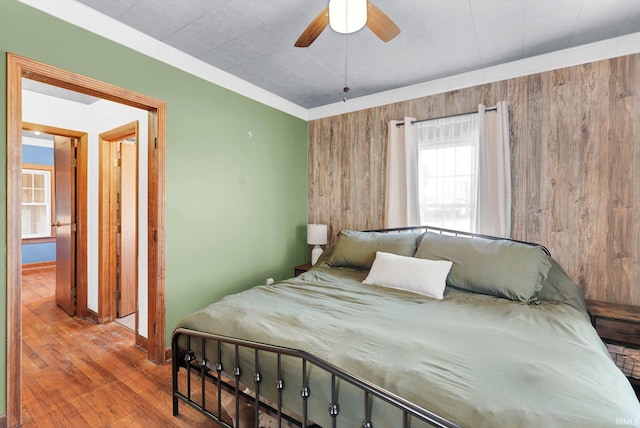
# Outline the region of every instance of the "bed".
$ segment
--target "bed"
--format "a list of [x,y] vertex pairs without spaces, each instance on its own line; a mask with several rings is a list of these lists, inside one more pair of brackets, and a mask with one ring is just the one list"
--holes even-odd
[[[435,426],[488,427],[596,427],[640,423],[640,405],[627,379],[613,362],[590,322],[581,293],[543,246],[432,228],[416,228],[387,231],[341,231],[335,246],[327,249],[315,267],[297,277],[230,295],[180,320],[172,338],[174,416],[179,412],[179,402],[185,402],[225,426],[240,426],[243,409],[254,413],[250,426],[263,426],[265,413],[276,420],[276,426],[405,427]],[[233,398],[225,407],[224,394]],[[198,384],[198,394],[190,391]]]

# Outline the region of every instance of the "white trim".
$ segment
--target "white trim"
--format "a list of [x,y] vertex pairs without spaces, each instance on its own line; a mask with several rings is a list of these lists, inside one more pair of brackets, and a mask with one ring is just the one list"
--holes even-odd
[[498,65],[392,90],[309,109],[300,106],[180,51],[73,0],[18,0],[21,2],[80,27],[208,81],[293,116],[309,121],[384,105],[493,82],[635,53],[640,53],[640,32],[596,42],[576,47]]
[[572,66],[636,53],[640,53],[640,33],[634,33],[629,35],[613,38],[576,47],[498,65],[388,91],[310,109],[309,108],[308,121],[370,108],[465,88]]

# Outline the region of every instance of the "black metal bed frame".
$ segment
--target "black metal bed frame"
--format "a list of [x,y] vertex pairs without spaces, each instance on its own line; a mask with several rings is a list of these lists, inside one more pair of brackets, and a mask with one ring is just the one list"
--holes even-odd
[[[311,366],[317,367],[331,376],[331,401],[327,406],[333,427],[337,427],[340,410],[336,385],[338,380],[346,382],[361,391],[364,404],[362,428],[373,428],[372,405],[374,399],[381,400],[401,411],[402,420],[395,426],[409,428],[412,420],[416,419],[435,427],[456,428],[456,424],[437,415],[363,379],[354,376],[335,366],[304,351],[186,329],[180,328],[174,331],[172,339],[173,416],[179,415],[179,404],[181,400],[226,428],[238,428],[241,399],[252,404],[255,415],[255,427],[259,428],[259,415],[261,410],[275,417],[279,428],[285,422],[306,428],[318,427],[308,420],[308,406],[307,401],[311,394],[307,370]],[[302,371],[301,376],[302,384],[297,386],[300,390],[300,401],[301,409],[283,408],[283,391],[287,382],[283,378],[282,357],[298,359],[301,363]],[[427,226],[417,226],[388,229],[368,230],[372,232],[391,233],[395,232],[428,231],[447,235],[491,239],[504,239],[541,247],[546,254],[551,254],[544,246],[521,241]],[[275,403],[261,398],[263,385],[261,372],[264,368],[260,357],[267,354],[275,356],[277,379],[271,391],[276,398]],[[240,352],[253,352],[253,367],[248,368],[253,374],[253,385],[247,385],[253,393],[243,391],[239,377],[245,368],[240,367]],[[223,420],[222,391],[233,394],[235,415],[231,426]],[[223,369],[223,348],[228,353],[232,348],[234,365],[230,370]],[[200,397],[194,397],[192,393],[192,379],[195,375],[200,381]],[[207,391],[211,389],[217,403],[214,409],[209,409],[206,404]],[[186,391],[181,391],[179,385],[179,372],[182,367],[186,372]],[[192,349],[192,340],[196,342],[203,355],[198,355]],[[186,340],[186,350],[180,350],[179,340]],[[215,356],[205,354],[211,345],[215,351]],[[207,388],[207,380],[214,388]]]
[[457,236],[471,238],[480,238],[492,240],[503,240],[515,242],[536,247],[540,247],[547,256],[551,256],[550,251],[544,246],[540,244],[509,238],[481,234],[469,232],[459,231],[444,228],[429,226],[411,226],[405,227],[383,229],[378,229],[366,230],[369,232],[394,233],[392,232],[410,232],[414,231],[427,232],[431,232],[451,236]]
[[[226,427],[238,427],[241,397],[253,404],[255,415],[255,427],[258,428],[260,409],[276,416],[279,428],[284,420],[304,428],[317,426],[308,420],[308,410],[307,401],[311,394],[308,382],[308,367],[312,365],[330,374],[332,402],[326,405],[334,427],[338,426],[340,407],[337,397],[337,381],[341,380],[359,389],[363,394],[365,413],[363,417],[362,428],[370,428],[374,426],[371,419],[372,399],[379,399],[400,410],[403,418],[396,426],[408,428],[413,417],[435,427],[456,428],[457,425],[433,413],[363,379],[354,376],[335,366],[304,351],[180,328],[174,331],[172,340],[173,412],[174,416],[178,415],[180,400]],[[302,369],[301,374],[302,384],[298,385],[301,399],[300,420],[288,413],[299,409],[283,409],[282,394],[287,382],[282,377],[281,361],[283,356],[300,359]],[[275,354],[277,363],[277,381],[273,387],[277,397],[275,407],[260,400],[262,383],[260,357],[262,353]],[[254,355],[254,365],[249,369],[253,375],[252,395],[240,390],[240,376],[244,369],[239,366],[239,353],[242,348],[251,350]],[[216,354],[212,360],[208,360],[204,350],[200,359],[190,350],[180,359],[178,341],[182,335],[187,337],[187,349],[191,349],[191,341],[200,340],[201,349],[206,350],[205,341],[215,342]],[[235,418],[232,426],[223,421],[221,390],[225,390],[234,394]],[[234,381],[224,380],[222,360],[223,344],[232,345],[236,364],[231,371]],[[208,409],[206,405],[206,380],[210,380],[215,389],[217,405],[215,409]],[[187,392],[179,391],[178,373],[181,368],[186,368]],[[191,382],[194,375],[199,378],[201,387],[199,397],[193,397],[191,391]]]

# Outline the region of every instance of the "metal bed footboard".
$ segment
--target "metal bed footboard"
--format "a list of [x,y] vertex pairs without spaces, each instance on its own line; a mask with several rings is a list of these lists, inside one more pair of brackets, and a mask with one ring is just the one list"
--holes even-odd
[[[180,328],[174,331],[172,341],[173,414],[178,416],[180,400],[226,427],[239,427],[240,400],[247,400],[252,403],[255,414],[255,427],[259,428],[259,412],[266,409],[277,421],[279,428],[284,422],[303,427],[317,426],[309,422],[308,400],[312,393],[309,383],[310,366],[326,372],[330,381],[331,402],[326,403],[332,426],[337,428],[340,420],[339,381],[346,382],[361,392],[363,401],[362,428],[371,428],[376,426],[372,418],[373,400],[379,400],[399,410],[400,420],[394,426],[409,428],[412,420],[422,421],[431,426],[453,428],[457,425],[388,391],[350,374],[331,364],[303,351]],[[295,380],[283,379],[282,358],[299,359],[302,368],[298,385],[286,385]],[[223,420],[222,405],[222,393],[223,389],[234,395],[235,418],[232,426]],[[262,385],[262,371],[267,369],[264,362],[266,355],[271,355],[276,364],[277,381],[271,385]],[[283,408],[283,392],[286,387],[300,390],[300,409]],[[252,374],[253,384],[247,386],[254,393],[248,394],[240,390],[240,375],[245,370]],[[240,352],[252,352],[253,367],[240,367]],[[186,391],[180,391],[178,374],[181,368],[186,368]],[[192,393],[192,373],[199,378],[200,394],[195,398]],[[206,394],[215,394],[216,409],[209,409],[206,404]],[[231,370],[223,367],[223,352],[234,354],[224,356],[228,362],[230,357],[235,363]],[[264,388],[270,388],[275,400],[262,400]],[[186,349],[181,348],[177,341],[186,339]],[[233,379],[229,382],[224,380],[223,372]],[[213,387],[207,388],[207,378]],[[287,413],[299,415],[299,420]],[[206,355],[213,350],[215,355]]]

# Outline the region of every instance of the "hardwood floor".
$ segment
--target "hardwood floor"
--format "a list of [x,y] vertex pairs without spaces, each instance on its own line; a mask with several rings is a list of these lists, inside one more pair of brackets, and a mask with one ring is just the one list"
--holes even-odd
[[144,352],[134,346],[134,332],[117,323],[99,324],[67,316],[55,303],[55,268],[46,267],[23,270],[23,353],[22,357],[23,419],[24,427],[194,427],[217,426],[214,422],[185,405],[180,406],[180,416],[172,417],[171,392],[171,364],[156,365],[148,361]]

